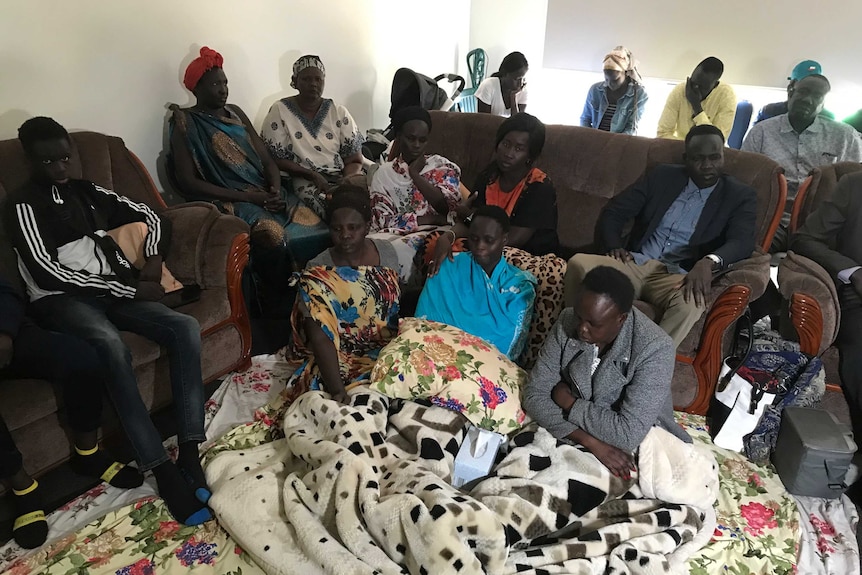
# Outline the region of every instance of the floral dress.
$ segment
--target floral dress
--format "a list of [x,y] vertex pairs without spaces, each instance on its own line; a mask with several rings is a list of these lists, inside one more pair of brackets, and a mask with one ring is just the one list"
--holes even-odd
[[376,266],[347,267],[315,266],[298,275],[298,300],[292,315],[293,341],[286,354],[287,358],[299,361],[297,369],[289,379],[285,407],[306,391],[324,389],[319,367],[307,341],[304,326],[305,318],[311,318],[333,342],[338,356],[340,373],[347,389],[367,381],[381,349],[397,334],[400,291],[398,273],[391,268]]

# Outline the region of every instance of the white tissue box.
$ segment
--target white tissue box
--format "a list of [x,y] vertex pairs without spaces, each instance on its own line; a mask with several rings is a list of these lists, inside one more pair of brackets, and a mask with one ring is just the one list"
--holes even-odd
[[452,482],[453,486],[457,488],[473,480],[487,476],[493,465],[500,446],[506,438],[501,434],[471,426],[455,458],[453,477]]

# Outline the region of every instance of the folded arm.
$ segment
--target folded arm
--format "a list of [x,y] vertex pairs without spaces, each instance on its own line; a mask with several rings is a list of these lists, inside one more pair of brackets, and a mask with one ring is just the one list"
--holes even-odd
[[598,405],[589,401],[577,400],[569,411],[567,421],[599,440],[627,452],[633,452],[645,437],[651,427],[657,423],[660,412],[666,402],[674,367],[674,347],[669,337],[653,340],[643,351],[643,359],[628,367],[636,370],[630,382],[625,388],[618,409]]
[[19,257],[38,286],[44,290],[83,295],[97,296],[112,295],[117,297],[134,298],[137,288],[118,281],[114,276],[103,276],[85,271],[72,269],[59,262],[56,243],[46,226],[40,226],[35,210],[27,202],[18,202],[11,207],[13,224],[10,228],[13,244]]
[[556,438],[560,439],[565,438],[577,429],[577,426],[567,421],[563,416],[562,410],[554,401],[552,397],[552,390],[560,380],[560,364],[566,340],[566,336],[562,318],[557,320],[552,332],[546,340],[541,350],[538,358],[531,372],[529,382],[524,391],[522,399],[522,406],[527,414]]

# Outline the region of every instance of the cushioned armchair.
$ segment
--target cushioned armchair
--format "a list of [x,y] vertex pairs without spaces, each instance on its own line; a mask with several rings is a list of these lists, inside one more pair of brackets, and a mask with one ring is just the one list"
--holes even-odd
[[[837,337],[840,323],[840,307],[834,281],[820,265],[810,259],[790,251],[779,267],[779,289],[787,303],[790,322],[795,330],[803,351],[812,354],[821,354],[827,373],[827,382],[834,383],[838,381],[838,351],[832,345]],[[800,187],[794,202],[789,230],[792,234],[803,225],[807,217],[822,203],[830,198],[836,189],[838,180],[846,174],[862,171],[862,164],[848,162],[814,168]]]
[[[73,154],[71,161],[72,176],[84,178],[151,207],[172,223],[172,242],[166,263],[180,282],[198,284],[203,289],[200,300],[179,309],[199,319],[202,330],[202,366],[205,380],[210,381],[249,364],[251,339],[249,323],[241,290],[241,276],[248,259],[248,229],[246,224],[237,218],[220,214],[214,206],[206,203],[192,203],[170,208],[166,206],[143,165],[119,138],[88,132],[72,134]],[[48,382],[27,380],[0,382],[0,410],[24,456],[25,466],[31,474],[37,475],[62,462],[70,456],[70,445],[60,424],[62,407],[59,394]],[[131,350],[139,387],[146,403],[152,410],[170,404],[171,396],[167,359],[159,346],[137,335],[123,333],[124,338]],[[28,166],[18,140],[0,141],[0,209],[5,209],[6,194],[24,184],[28,176]],[[0,222],[0,273],[23,290],[23,285],[6,231]]]
[[[742,313],[749,302],[763,294],[769,277],[769,258],[765,253],[777,228],[786,198],[786,182],[779,164],[762,155],[726,149],[725,171],[753,187],[758,195],[756,243],[760,250],[717,279],[708,300],[709,310],[695,326],[678,350],[676,367],[672,387],[675,407],[694,413],[705,413],[717,381],[722,359],[729,346],[729,329]],[[594,232],[599,213],[610,198],[632,185],[650,169],[660,163],[683,163],[684,142],[642,138],[577,127],[548,125],[544,152],[536,164],[550,176],[557,190],[558,214],[558,232],[562,247],[559,255],[566,258],[577,252],[595,252]],[[461,167],[463,183],[469,188],[473,187],[478,174],[492,160],[496,129],[504,119],[485,114],[458,114],[432,111],[433,129],[430,135],[428,151],[443,155]],[[642,301],[637,306],[655,318],[656,311]]]

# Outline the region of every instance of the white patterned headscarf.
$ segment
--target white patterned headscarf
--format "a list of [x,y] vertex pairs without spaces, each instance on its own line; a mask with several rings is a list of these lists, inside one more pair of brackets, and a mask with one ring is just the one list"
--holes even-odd
[[623,46],[617,46],[610,52],[605,57],[603,61],[603,70],[617,70],[623,72],[630,78],[637,83],[642,83],[642,78],[637,68],[640,63],[634,59],[631,52]]
[[[319,69],[325,76],[325,68],[319,56],[315,55],[305,55],[301,57],[293,64],[292,73],[294,79],[302,70],[312,67]],[[294,80],[292,78],[291,83],[291,87],[296,88]]]

